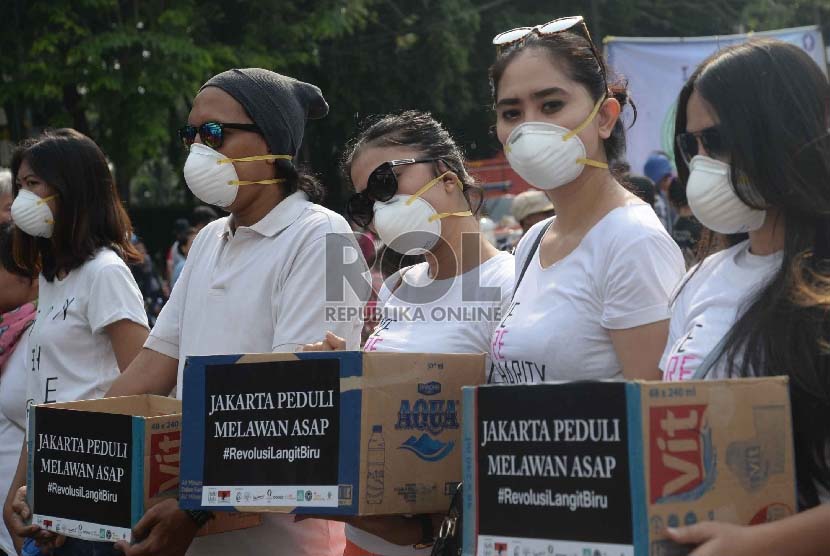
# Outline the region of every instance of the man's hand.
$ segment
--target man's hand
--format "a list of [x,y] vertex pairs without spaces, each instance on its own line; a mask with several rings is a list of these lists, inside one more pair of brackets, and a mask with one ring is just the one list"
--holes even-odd
[[753,528],[718,522],[702,522],[691,526],[667,530],[669,537],[678,544],[691,545],[697,545],[697,548],[688,556],[772,556],[773,553],[766,551],[758,536],[753,534]]
[[179,509],[177,499],[167,499],[151,507],[136,525],[133,530],[133,536],[140,542],[130,545],[124,541],[117,542],[115,546],[127,556],[183,556],[190,545],[198,530],[196,523],[183,511]]
[[305,344],[302,351],[341,351],[346,349],[346,340],[328,331],[326,337],[323,341],[310,344]]
[[28,537],[33,537],[42,529],[36,525],[26,525],[26,521],[31,518],[31,512],[26,501],[26,487],[23,486],[19,488],[10,504],[8,502],[4,505],[3,516],[7,529],[11,533],[15,547],[19,554],[22,549],[23,538]]

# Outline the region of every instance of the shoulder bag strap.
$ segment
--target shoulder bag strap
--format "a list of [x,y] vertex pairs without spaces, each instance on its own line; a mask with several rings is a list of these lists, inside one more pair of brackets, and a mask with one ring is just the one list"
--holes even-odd
[[524,262],[522,269],[514,285],[513,296],[514,297],[531,261],[533,258],[544,236],[553,222],[552,218],[542,229],[535,239],[531,247],[528,255]]
[[698,367],[690,380],[705,380],[721,353],[727,341],[728,332],[707,355]]

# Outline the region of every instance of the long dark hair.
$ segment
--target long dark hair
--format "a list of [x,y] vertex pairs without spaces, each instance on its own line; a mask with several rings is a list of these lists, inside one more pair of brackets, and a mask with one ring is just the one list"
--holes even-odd
[[[715,111],[731,164],[732,184],[752,184],[752,188],[735,187],[736,194],[748,205],[760,209],[774,206],[784,218],[785,240],[782,263],[773,276],[746,303],[737,321],[731,328],[719,357],[725,358],[731,375],[740,377],[788,375],[790,379],[800,501],[804,507],[818,504],[816,483],[830,489],[830,372],[828,352],[830,295],[830,271],[814,250],[818,230],[827,230],[830,223],[830,139],[827,132],[830,84],[814,61],[798,47],[774,40],[757,40],[723,49],[701,63],[680,92],[675,123],[677,132],[686,130],[686,107],[695,90]],[[680,179],[686,184],[690,172],[676,146],[675,155]]]
[[[583,85],[589,92],[595,103],[607,96],[615,98],[619,103],[622,109],[629,105],[633,111],[632,126],[637,117],[636,107],[630,99],[626,82],[621,79],[613,83],[607,82],[610,70],[602,57],[596,55],[588,39],[572,31],[565,31],[542,37],[534,33],[522,41],[501,51],[489,71],[492,99],[496,103],[499,82],[510,63],[522,52],[532,49],[543,50],[555,63],[564,62],[571,79]],[[625,152],[625,126],[621,116],[617,121],[609,138],[603,141],[606,157],[609,162],[621,160]]]
[[345,151],[341,163],[341,171],[346,182],[354,186],[351,181],[351,167],[354,159],[362,148],[370,145],[383,147],[396,146],[410,147],[420,152],[423,156],[442,160],[458,177],[462,185],[462,190],[473,214],[479,213],[483,200],[483,193],[465,167],[465,158],[460,148],[445,127],[428,113],[415,110],[409,110],[398,113],[385,115],[373,121],[350,142]]
[[309,172],[302,166],[297,166],[293,162],[279,159],[276,163],[277,173],[278,177],[285,179],[284,186],[287,194],[293,193],[299,190],[305,192],[310,202],[319,204],[324,201],[326,194],[325,188],[318,178]]
[[143,259],[129,241],[132,228],[130,220],[122,205],[104,154],[92,139],[72,129],[59,129],[45,132],[38,137],[24,142],[13,153],[11,168],[14,179],[14,193],[18,193],[17,177],[21,164],[26,161],[36,175],[54,189],[58,195],[53,234],[51,238],[32,237],[16,229],[13,240],[13,250],[15,263],[32,277],[41,272],[48,282],[58,275],[69,273],[91,259],[100,248],[109,247],[128,263],[138,263]]

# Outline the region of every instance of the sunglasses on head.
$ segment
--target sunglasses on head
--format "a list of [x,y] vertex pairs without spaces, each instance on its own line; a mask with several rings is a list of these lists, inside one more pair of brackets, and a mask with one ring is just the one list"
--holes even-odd
[[178,135],[184,147],[189,148],[195,141],[197,134],[201,139],[202,143],[213,149],[217,149],[222,146],[224,138],[224,129],[231,129],[248,131],[262,134],[260,128],[255,124],[226,123],[212,122],[206,122],[198,126],[186,125],[178,130]]
[[348,218],[363,228],[367,227],[371,222],[373,215],[374,202],[387,202],[397,193],[398,187],[397,176],[394,171],[394,167],[423,163],[436,162],[443,159],[435,158],[420,158],[418,159],[402,159],[387,161],[378,166],[369,176],[365,190],[351,196],[347,202],[346,211]]
[[542,37],[550,36],[560,32],[570,31],[578,34],[587,40],[602,72],[604,81],[608,84],[604,64],[582,16],[571,16],[553,20],[547,23],[533,27],[519,27],[500,33],[493,38],[492,42],[497,48],[498,53],[514,45],[521,43],[533,34]]
[[701,144],[705,150],[707,155],[712,158],[721,159],[726,155],[726,146],[721,131],[716,125],[696,132],[686,132],[677,134],[676,141],[681,154],[687,166],[693,157],[699,154],[699,144]]

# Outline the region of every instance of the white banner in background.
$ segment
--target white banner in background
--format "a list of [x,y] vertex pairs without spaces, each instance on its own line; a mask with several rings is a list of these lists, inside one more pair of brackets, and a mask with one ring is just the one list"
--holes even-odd
[[826,73],[827,67],[826,53],[820,29],[816,26],[810,26],[747,34],[688,38],[643,38],[609,37],[605,38],[605,55],[613,71],[628,80],[630,93],[638,111],[637,123],[627,131],[627,156],[633,174],[642,174],[645,162],[652,151],[663,150],[673,157],[674,123],[677,96],[688,77],[703,60],[719,49],[757,37],[770,37],[797,45],[806,51]]

